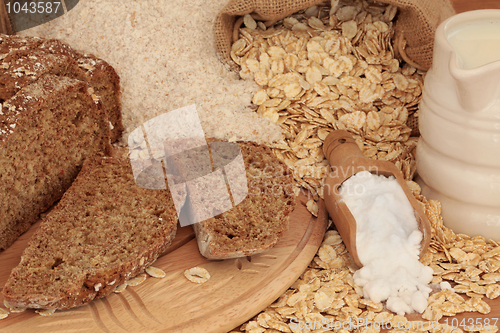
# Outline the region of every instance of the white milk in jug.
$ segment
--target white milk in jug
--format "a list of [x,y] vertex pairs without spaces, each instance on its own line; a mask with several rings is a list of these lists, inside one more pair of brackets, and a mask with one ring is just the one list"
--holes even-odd
[[450,33],[447,38],[453,49],[457,53],[459,66],[464,69],[472,69],[500,60],[500,22],[490,21],[467,24]]
[[423,94],[419,112],[419,127],[421,135],[417,148],[417,163],[418,181],[428,199],[437,199],[441,201],[444,224],[458,233],[464,233],[472,236],[481,235],[489,239],[500,240],[500,10],[478,10],[458,14],[444,21],[438,28],[436,32],[432,67],[426,75]]

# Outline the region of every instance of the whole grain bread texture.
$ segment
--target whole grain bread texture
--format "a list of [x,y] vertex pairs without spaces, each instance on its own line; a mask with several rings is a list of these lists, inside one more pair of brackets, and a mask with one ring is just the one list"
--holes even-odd
[[18,90],[13,97],[3,103],[0,114],[0,250],[4,250],[9,246],[38,219],[39,214],[51,207],[63,194],[68,189],[80,170],[84,159],[99,154],[104,155],[109,153],[111,148],[109,137],[110,133],[108,121],[100,100],[89,92],[90,86],[82,81],[52,74],[44,74],[36,81]]
[[46,39],[35,37],[27,37],[0,34],[0,57],[1,61],[0,72],[0,101],[6,101],[12,97],[22,88],[36,81],[42,76],[49,73],[54,75],[68,77],[80,80],[89,84],[94,94],[100,98],[111,128],[111,142],[118,140],[123,130],[120,97],[120,79],[113,67],[103,60],[92,55],[80,53],[58,40],[54,39]]
[[[127,157],[95,157],[86,160],[79,175],[60,201],[44,218],[22,255],[20,264],[13,269],[2,292],[7,305],[15,307],[53,309],[66,309],[83,305],[93,300],[108,295],[120,284],[142,272],[156,260],[166,249],[175,237],[177,222],[174,205],[169,190],[154,190],[138,187],[131,168],[130,161]],[[157,174],[143,175],[153,181],[165,181],[164,176]],[[161,176],[161,180],[152,178]]]
[[217,157],[213,150],[222,141],[213,139],[208,139],[211,149],[212,166],[214,170],[225,169],[225,174],[230,186],[218,189],[214,187],[204,188],[198,184],[187,183],[188,199],[186,205],[192,205],[189,211],[198,215],[192,201],[199,202],[195,194],[209,191],[213,194],[211,199],[214,207],[220,204],[221,197],[217,193],[222,193],[229,188],[232,193],[232,208],[206,220],[193,224],[200,253],[208,259],[227,259],[247,256],[259,253],[271,248],[277,243],[282,233],[288,229],[289,217],[295,206],[294,184],[291,172],[286,165],[276,158],[269,147],[252,142],[239,141],[235,143],[240,150],[244,166],[244,173],[246,177],[246,189],[236,181],[235,173],[240,172],[237,165],[230,162],[237,162],[233,149],[218,149]]
[[0,205],[0,251],[5,249],[37,219],[38,215],[60,198],[76,176],[85,158],[98,154],[108,154],[110,149],[109,142],[119,138],[123,129],[121,114],[119,77],[109,64],[91,55],[81,54],[59,40],[5,35],[0,35],[0,102],[2,106],[0,113],[0,188],[3,196]]

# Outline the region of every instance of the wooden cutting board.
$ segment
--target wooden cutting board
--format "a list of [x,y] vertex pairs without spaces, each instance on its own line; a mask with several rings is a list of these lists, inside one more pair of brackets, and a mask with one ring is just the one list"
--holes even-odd
[[[121,294],[112,294],[105,298],[93,301],[88,305],[73,309],[55,312],[52,316],[42,317],[30,309],[22,313],[10,314],[6,319],[0,320],[0,333],[35,332],[39,333],[72,332],[176,332],[203,333],[227,332],[247,321],[273,302],[297,280],[314,257],[321,243],[327,224],[328,218],[324,203],[320,203],[318,218],[312,217],[305,207],[306,197],[302,196],[297,199],[297,205],[290,218],[290,227],[274,248],[262,254],[244,258],[219,261],[209,261],[199,254],[193,231],[190,226],[179,229],[173,244],[165,254],[159,258],[153,266],[163,269],[168,274],[162,279],[148,277],[145,282],[135,287],[129,287]],[[38,222],[8,249],[0,254],[0,290],[4,286],[12,268],[16,266],[29,239],[38,226]],[[187,280],[183,274],[185,270],[197,266],[207,269],[211,275],[210,280],[203,284],[196,284]],[[3,298],[0,294],[0,303],[3,308]]]

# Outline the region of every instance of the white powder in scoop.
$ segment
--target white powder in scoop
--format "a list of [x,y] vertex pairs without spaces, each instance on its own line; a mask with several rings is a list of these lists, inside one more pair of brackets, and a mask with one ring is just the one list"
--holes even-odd
[[432,278],[433,270],[419,262],[420,245],[423,235],[419,230],[413,209],[397,180],[393,177],[388,178],[380,175],[374,175],[367,171],[363,171],[353,176],[344,182],[340,189],[341,196],[357,222],[356,245],[360,261],[364,266],[353,275],[355,283],[363,288],[364,297],[376,302],[386,301],[386,308],[400,315],[416,311],[421,313],[426,309],[428,296],[432,289],[428,286]]
[[75,49],[98,56],[114,67],[121,78],[123,123],[125,127],[124,141],[127,142],[128,133],[146,121],[163,113],[193,104],[197,107],[205,135],[223,139],[237,139],[272,142],[283,138],[279,126],[249,109],[253,95],[259,88],[253,81],[240,79],[237,73],[229,72],[216,57],[213,24],[219,11],[227,4],[228,0],[171,0],[167,1],[147,0],[82,0],[66,14],[45,24],[19,33],[25,35],[60,39]]

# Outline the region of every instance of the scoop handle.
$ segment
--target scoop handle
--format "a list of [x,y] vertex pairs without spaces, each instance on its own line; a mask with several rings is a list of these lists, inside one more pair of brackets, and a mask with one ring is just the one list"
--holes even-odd
[[346,162],[348,158],[353,157],[359,157],[364,158],[363,154],[357,145],[355,140],[349,132],[342,130],[334,130],[326,137],[324,143],[323,148],[325,156],[329,161],[332,168],[340,167]]
[[339,189],[343,181],[360,171],[366,170],[368,160],[364,157],[355,140],[349,132],[340,130],[336,130],[331,132],[325,139],[323,147],[325,156],[330,163],[331,169],[325,181],[324,190],[324,200],[328,211],[336,227],[342,238],[344,243],[354,262],[358,267],[362,267],[356,248],[356,221],[340,196]]

